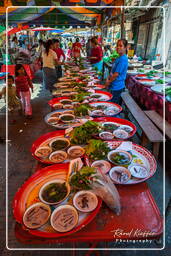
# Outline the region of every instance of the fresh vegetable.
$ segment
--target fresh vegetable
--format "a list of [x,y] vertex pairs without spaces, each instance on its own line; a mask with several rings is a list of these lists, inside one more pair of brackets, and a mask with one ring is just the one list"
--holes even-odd
[[83,104],[78,107],[74,109],[74,114],[79,117],[85,116],[89,114],[88,113],[89,109],[91,109],[91,106],[87,104]]
[[72,101],[76,101],[81,102],[85,99],[85,97],[90,95],[90,93],[88,92],[82,92],[82,93],[75,95],[74,95],[72,99],[74,100]]
[[74,128],[70,135],[71,139],[71,143],[79,145],[85,144],[91,139],[93,135],[98,134],[100,125],[99,124],[99,123],[92,121],[87,121],[86,123],[78,127]]
[[171,96],[171,87],[167,88],[165,88],[165,93],[167,96]]
[[107,147],[107,143],[100,140],[96,140],[92,139],[93,140],[90,140],[88,145],[87,145],[85,149],[86,151],[86,153],[90,159],[97,160],[99,160],[106,159],[107,155],[110,150],[108,146]]
[[96,174],[95,168],[86,166],[86,167],[81,168],[80,170],[75,172],[76,173],[72,175],[69,182],[72,188],[72,190],[76,191],[81,190],[86,190],[91,189],[91,187],[90,185],[94,178],[95,180],[96,178],[95,174]]
[[161,79],[157,79],[156,82],[156,84],[164,84],[164,81]]

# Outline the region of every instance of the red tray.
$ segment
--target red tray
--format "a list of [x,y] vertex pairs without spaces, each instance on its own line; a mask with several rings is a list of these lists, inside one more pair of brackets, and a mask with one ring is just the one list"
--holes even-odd
[[47,103],[52,107],[53,107],[53,105],[57,103],[61,100],[66,99],[70,99],[70,97],[64,96],[61,97],[53,98]]
[[[57,239],[43,239],[32,235],[22,228],[22,226],[16,223],[15,230],[15,234],[18,241],[25,244],[65,243],[69,242],[73,242],[116,241],[117,239],[140,240],[148,240],[157,239],[161,237],[163,230],[163,220],[161,216],[160,212],[152,195],[146,183],[145,182],[140,184],[131,186],[131,188],[126,186],[116,185],[121,199],[122,211],[120,216],[115,215],[111,210],[104,206],[102,207],[97,215],[92,222],[83,229],[69,236],[64,237]],[[117,235],[113,232],[111,232],[115,230],[119,230],[124,231]],[[143,234],[145,235],[143,238]]]
[[[24,229],[28,230],[29,233],[35,236],[49,238],[57,238],[69,235],[74,233],[78,231],[84,227],[89,223],[92,221],[99,211],[102,203],[102,199],[98,198],[98,204],[95,210],[86,215],[83,215],[81,220],[79,224],[72,230],[64,233],[61,233],[56,231],[51,227],[50,223],[46,224],[42,227],[38,229],[29,229],[24,226],[23,221],[23,215],[26,209],[31,205],[35,203],[40,201],[38,197],[38,194],[40,187],[48,181],[52,180],[56,178],[66,180],[69,168],[69,164],[54,164],[56,165],[49,166],[39,170],[27,180],[17,192],[15,195],[13,202],[13,213],[16,220],[18,222],[22,225]],[[78,214],[81,215],[81,213]]]
[[108,96],[109,98],[109,100],[111,100],[113,96],[111,93],[105,91],[99,90],[95,90],[95,93],[100,93]]
[[55,164],[50,161],[46,160],[46,161],[37,157],[35,154],[36,149],[44,142],[49,139],[57,136],[61,136],[65,135],[65,130],[57,130],[59,131],[54,131],[43,135],[41,136],[35,141],[34,142],[32,145],[31,149],[30,150],[32,154],[32,155],[36,160],[46,164]]
[[[123,125],[128,125],[133,128],[133,129],[132,133],[131,131],[129,137],[124,140],[128,140],[127,139],[132,137],[136,132],[136,126],[132,123],[129,121],[125,119],[118,118],[112,117],[100,117],[98,118],[94,118],[93,121],[98,122],[113,122]],[[112,139],[115,140],[117,139]],[[117,140],[119,140],[118,138]]]

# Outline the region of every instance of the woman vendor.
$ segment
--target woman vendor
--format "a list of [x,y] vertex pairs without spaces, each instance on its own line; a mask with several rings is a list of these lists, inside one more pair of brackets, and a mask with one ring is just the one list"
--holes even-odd
[[101,47],[98,43],[95,37],[91,39],[91,53],[89,58],[92,65],[92,66],[97,68],[99,72],[100,71],[101,73],[102,69],[103,63],[102,59],[103,57],[103,52]]

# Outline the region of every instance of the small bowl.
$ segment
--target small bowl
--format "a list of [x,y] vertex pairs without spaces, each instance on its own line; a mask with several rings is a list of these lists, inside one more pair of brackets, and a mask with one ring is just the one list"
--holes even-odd
[[[70,157],[74,158],[81,157],[83,154],[84,156],[85,151],[82,147],[78,146],[73,146],[69,148],[67,152]],[[73,154],[73,151],[75,151],[75,154]]]
[[122,125],[118,128],[125,131],[128,133],[132,132],[133,130],[133,128],[131,126],[127,125]]
[[107,116],[111,116],[116,115],[118,114],[119,110],[118,108],[110,108],[112,109],[108,109],[104,110],[104,114]]
[[58,123],[59,119],[58,117],[51,117],[47,119],[48,124],[50,124],[54,125]]
[[[56,163],[60,163],[64,162],[67,158],[67,153],[65,151],[59,150],[58,151],[54,151],[54,152],[50,154],[49,159],[51,162]],[[58,159],[55,159],[55,155],[58,155]]]
[[115,137],[114,136],[111,132],[101,132],[100,134],[99,132],[99,137],[104,140],[111,140]]
[[62,114],[72,114],[73,116],[74,112],[73,110],[66,110],[62,112],[64,113]]
[[108,173],[111,168],[111,164],[107,161],[103,160],[100,160],[93,162],[91,166],[92,167],[96,168],[99,172],[99,168],[102,172],[103,173],[105,174]]
[[128,167],[128,168],[132,176],[138,178],[146,178],[149,174],[149,172],[145,166],[136,164],[133,164]]
[[35,153],[34,153],[37,157],[45,159],[46,158],[51,154],[52,150],[50,147],[46,146],[42,147],[40,147],[36,149]]
[[[62,205],[58,207],[53,211],[53,212],[50,219],[51,226],[57,231],[63,233],[63,232],[67,232],[71,230],[77,225],[79,217],[78,218],[78,213],[76,209],[73,206],[69,205]],[[66,216],[69,215],[69,217]],[[72,218],[72,219],[70,218],[71,216]]]
[[131,174],[129,170],[124,167],[120,166],[116,166],[112,168],[109,173],[110,178],[115,182],[120,184],[124,184],[128,182],[130,180],[131,176]]
[[63,105],[63,109],[73,109],[74,107],[74,106],[70,104],[65,104],[67,105]]
[[[127,165],[132,161],[132,157],[131,154],[126,151],[122,150],[113,150],[109,152],[107,158],[108,156],[108,160],[114,164],[117,165],[124,165],[122,166]],[[120,162],[117,161],[112,158],[114,155],[115,155],[118,154],[122,156],[126,156],[125,157],[127,160]]]
[[58,118],[59,121],[59,117],[61,114],[62,113],[58,111],[54,113],[52,113],[50,117],[54,117]]
[[53,180],[47,182],[40,188],[39,193],[39,199],[44,203],[50,205],[54,205],[58,204],[62,202],[67,198],[70,193],[70,187],[69,183],[66,183],[66,189],[67,191],[65,196],[63,197],[62,198],[62,199],[52,202],[51,203],[49,199],[49,201],[44,198],[43,197],[43,193],[45,189],[46,188],[51,184],[61,184],[65,183],[65,180],[57,179]]
[[[32,205],[28,208],[26,210],[23,216],[23,222],[26,227],[30,229],[36,229],[44,225],[48,220],[51,214],[51,210],[49,206],[43,203],[39,202]],[[40,212],[39,216],[38,213],[37,211],[36,214],[33,213],[35,208]],[[40,221],[39,218],[40,215],[41,216]],[[31,217],[30,215],[31,212]],[[44,218],[41,217],[43,216]],[[36,224],[38,225],[35,225]]]
[[127,139],[129,136],[128,132],[126,132],[126,131],[119,128],[120,129],[115,130],[113,133],[114,136],[119,139]]
[[72,102],[72,100],[68,99],[63,99],[59,101],[60,103],[65,105],[66,104],[71,104]]
[[62,109],[63,108],[63,104],[59,103],[55,103],[54,105],[53,103],[53,108],[58,109]]
[[[86,190],[82,190],[82,191],[77,192],[73,198],[73,204],[79,211],[84,212],[92,212],[96,208],[98,204],[98,200],[96,195],[95,194],[91,192]],[[84,205],[84,203],[86,200],[87,202]]]
[[[49,142],[49,146],[53,149],[52,150],[58,151],[56,150],[64,150],[70,145],[70,141],[66,138],[62,137],[58,137],[53,139]],[[57,148],[57,149],[53,147],[53,143],[56,141],[65,141],[66,143],[67,144],[62,147]]]
[[[59,116],[59,120],[60,120],[65,123],[67,123],[72,122],[75,118],[75,116],[71,114],[63,114]],[[69,117],[70,120],[64,120],[65,117]]]
[[95,111],[91,111],[91,116],[104,116],[104,112],[101,110],[93,110]]

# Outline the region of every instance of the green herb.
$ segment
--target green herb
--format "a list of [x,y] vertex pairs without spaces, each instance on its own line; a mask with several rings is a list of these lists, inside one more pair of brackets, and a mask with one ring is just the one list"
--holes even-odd
[[78,127],[74,128],[70,135],[71,137],[71,143],[75,144],[80,145],[86,144],[92,137],[93,135],[98,134],[100,125],[99,124],[99,123],[92,121],[87,121],[86,123]]
[[88,145],[87,145],[85,149],[86,151],[86,155],[87,153],[88,157],[94,160],[99,160],[106,159],[107,155],[110,150],[106,142],[104,142],[100,140],[92,140],[94,139],[90,140]]
[[71,182],[69,182],[72,187],[72,190],[76,191],[79,190],[86,190],[91,189],[90,183],[91,185],[92,180],[96,178],[94,175],[96,174],[95,168],[86,166],[86,167],[81,168],[81,169],[71,176],[70,181]]
[[82,106],[78,106],[78,107],[74,109],[74,112],[76,116],[80,117],[88,115],[89,111],[88,113],[89,109],[91,109],[90,105],[86,104],[88,105],[84,104],[80,105]]
[[88,92],[82,92],[82,93],[75,95],[74,95],[72,99],[75,101],[81,102],[84,101],[85,97],[90,95],[90,93]]
[[162,79],[158,79],[154,82],[156,82],[156,84],[164,84],[164,81]]

